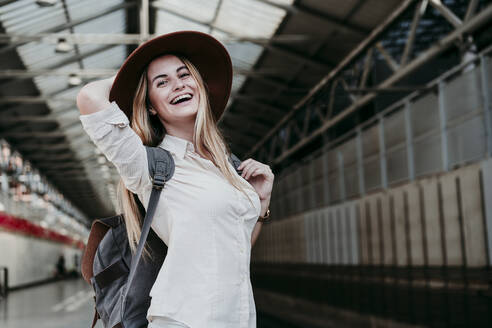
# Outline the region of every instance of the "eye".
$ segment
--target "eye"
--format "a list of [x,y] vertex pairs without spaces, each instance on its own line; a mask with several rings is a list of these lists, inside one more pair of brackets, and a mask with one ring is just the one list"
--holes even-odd
[[159,87],[159,86],[167,84],[167,80],[161,80],[157,82],[157,86]]
[[184,73],[179,76],[181,78],[185,77],[190,76],[190,73]]

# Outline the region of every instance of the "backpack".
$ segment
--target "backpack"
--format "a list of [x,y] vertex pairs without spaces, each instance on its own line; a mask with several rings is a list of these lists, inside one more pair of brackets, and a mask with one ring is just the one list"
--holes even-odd
[[[150,302],[149,294],[167,253],[167,246],[150,227],[163,185],[172,178],[174,171],[174,161],[171,155],[167,150],[157,147],[146,147],[148,162],[149,174],[152,178],[152,190],[142,227],[142,233],[135,253],[133,256],[128,242],[124,218],[122,214],[93,221],[87,243],[82,256],[81,269],[83,277],[94,288],[95,312],[92,327],[94,327],[98,319],[102,321],[105,328],[134,328],[147,327],[148,323],[146,317]],[[237,169],[241,162],[232,152],[229,160],[239,175],[242,171]],[[145,243],[151,257],[140,260]],[[136,197],[141,213],[144,214],[145,210]]]

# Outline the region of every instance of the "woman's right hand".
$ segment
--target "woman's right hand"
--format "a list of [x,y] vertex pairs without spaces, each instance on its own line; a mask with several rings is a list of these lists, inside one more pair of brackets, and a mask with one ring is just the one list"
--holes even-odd
[[87,84],[80,90],[77,96],[77,106],[81,114],[90,114],[96,112],[105,108],[110,104],[109,98],[109,94],[114,80],[116,75],[109,78],[100,80],[93,81]]

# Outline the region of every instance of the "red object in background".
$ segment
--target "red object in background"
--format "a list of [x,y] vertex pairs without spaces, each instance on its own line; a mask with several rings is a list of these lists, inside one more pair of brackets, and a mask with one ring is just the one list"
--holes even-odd
[[82,249],[86,246],[81,241],[77,241],[70,237],[49,229],[44,228],[27,220],[9,215],[0,211],[0,227],[9,231],[20,233],[24,235],[31,236],[35,237],[65,244],[76,247]]

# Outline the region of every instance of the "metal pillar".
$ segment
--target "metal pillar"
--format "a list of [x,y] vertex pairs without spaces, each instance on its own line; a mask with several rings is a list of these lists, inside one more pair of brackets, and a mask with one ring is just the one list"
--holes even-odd
[[490,86],[488,72],[488,66],[489,58],[484,55],[480,55],[480,65],[481,77],[482,91],[484,114],[485,127],[486,135],[486,142],[487,156],[492,156],[492,121],[490,92]]
[[327,153],[324,153],[322,162],[323,162],[323,188],[324,192],[323,205],[328,205],[330,204],[330,200],[329,179],[329,166]]
[[449,170],[449,163],[448,144],[447,133],[446,114],[445,105],[444,92],[445,82],[441,80],[438,85],[438,100],[439,114],[440,126],[441,146],[441,150],[442,168],[445,172]]
[[358,176],[359,186],[359,192],[361,196],[365,195],[365,181],[363,163],[363,153],[362,138],[362,134],[360,126],[358,127],[357,128],[356,141],[357,163]]
[[147,0],[141,0],[140,11],[139,9],[140,35],[140,44],[148,40],[149,36],[149,1]]
[[378,120],[379,140],[380,161],[381,181],[381,186],[386,189],[388,186],[387,170],[386,151],[385,145],[384,126],[384,119],[381,115]]
[[412,131],[411,112],[411,108],[410,101],[407,100],[405,103],[404,114],[405,128],[406,138],[407,158],[408,172],[409,176],[409,180],[412,181],[415,179],[415,168],[414,155],[413,142]]
[[344,163],[343,154],[339,151],[337,151],[337,158],[338,166],[339,178],[340,198],[341,201],[345,201],[346,197],[345,188],[344,169]]

